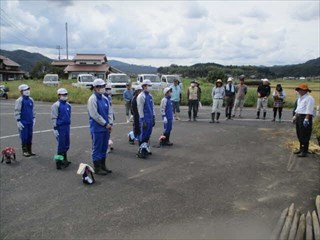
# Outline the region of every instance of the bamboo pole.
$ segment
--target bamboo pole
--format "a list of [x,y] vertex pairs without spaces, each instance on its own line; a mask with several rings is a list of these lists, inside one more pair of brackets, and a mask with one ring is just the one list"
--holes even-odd
[[296,233],[295,240],[304,240],[305,233],[306,229],[306,223],[305,214],[302,214],[300,217],[298,229]]
[[288,214],[283,227],[281,232],[280,235],[279,239],[282,240],[287,240],[288,238],[291,227],[294,214],[294,204],[293,202],[289,208]]
[[288,239],[290,240],[294,240],[295,238],[298,226],[298,225],[300,214],[299,210],[296,210],[294,216],[293,220],[289,234],[289,235]]
[[283,227],[288,211],[288,208],[287,208],[283,210],[273,231],[270,238],[272,240],[278,239],[281,231]]

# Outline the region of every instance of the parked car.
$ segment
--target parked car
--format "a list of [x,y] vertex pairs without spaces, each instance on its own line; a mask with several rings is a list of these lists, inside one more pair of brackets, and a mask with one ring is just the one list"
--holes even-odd
[[58,86],[59,84],[59,78],[58,74],[46,74],[43,79],[43,84],[44,84],[48,86]]
[[72,86],[76,87],[91,88],[93,84],[93,82],[95,79],[95,77],[93,75],[89,74],[79,74],[77,77],[77,81],[76,83],[72,83]]
[[112,94],[115,95],[119,94],[123,94],[123,93],[126,89],[126,84],[130,82],[129,76],[123,73],[113,73],[108,75],[107,82],[111,84],[112,88]]
[[140,84],[144,81],[142,80],[149,79],[152,83],[152,90],[160,90],[161,88],[161,82],[159,76],[155,74],[139,74],[137,77],[137,83]]
[[162,75],[161,78],[161,84],[162,88],[168,87],[172,85],[173,85],[174,80],[177,79],[179,80],[181,86],[182,82],[181,84],[181,79],[179,75]]

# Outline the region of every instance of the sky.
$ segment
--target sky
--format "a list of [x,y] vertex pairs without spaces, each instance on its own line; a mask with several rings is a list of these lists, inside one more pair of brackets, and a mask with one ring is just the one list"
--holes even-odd
[[66,21],[68,25],[68,54],[70,60],[78,53],[99,53],[106,54],[108,59],[112,59],[134,64],[160,67],[173,64],[184,65],[212,62],[225,65],[262,65],[269,66],[302,63],[320,56],[320,1],[179,1],[98,1],[84,0],[80,1],[66,0],[1,0],[1,21],[0,48],[6,50],[14,50],[21,49],[33,52],[37,52],[54,59],[58,59],[59,52],[57,46],[61,47],[60,53],[62,59],[66,59]]

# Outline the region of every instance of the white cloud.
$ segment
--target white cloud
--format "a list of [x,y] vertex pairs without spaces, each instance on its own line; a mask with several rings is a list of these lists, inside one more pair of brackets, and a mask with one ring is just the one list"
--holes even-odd
[[110,58],[126,60],[149,65],[192,64],[200,62],[213,62],[229,65],[242,64],[265,65],[298,63],[320,56],[319,42],[319,2],[289,1],[273,2],[265,1],[184,1],[150,1],[66,1],[41,1],[3,0],[1,7],[6,14],[1,14],[1,37],[2,49],[13,50],[18,46],[39,52],[50,57],[58,55],[57,44],[65,49],[65,23],[68,22],[69,44],[69,57],[79,53],[104,53]]

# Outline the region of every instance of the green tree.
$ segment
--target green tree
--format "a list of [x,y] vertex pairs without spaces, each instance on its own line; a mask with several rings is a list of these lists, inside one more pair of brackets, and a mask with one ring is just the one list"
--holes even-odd
[[225,81],[226,77],[224,72],[223,70],[218,68],[219,69],[214,70],[209,72],[207,76],[207,81],[211,83],[216,83],[214,82],[218,79],[222,79],[220,80]]
[[32,78],[41,79],[43,78],[45,74],[49,73],[53,73],[53,67],[49,62],[45,61],[40,61],[36,62],[30,74]]

